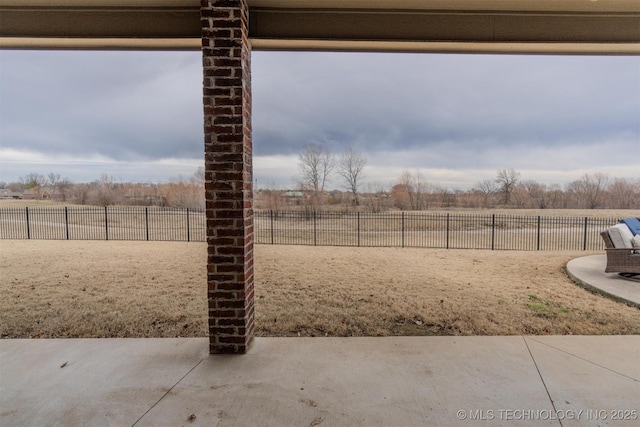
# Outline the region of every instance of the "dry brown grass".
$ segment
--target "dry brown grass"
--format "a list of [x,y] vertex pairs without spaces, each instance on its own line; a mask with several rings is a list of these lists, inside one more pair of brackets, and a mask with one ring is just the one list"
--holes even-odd
[[[256,331],[259,336],[446,335],[578,334],[640,334],[640,311],[589,292],[573,284],[563,271],[566,261],[589,252],[523,252],[382,248],[358,248],[271,246],[256,246]],[[0,245],[0,337],[166,337],[206,335],[206,246],[201,243],[84,241],[2,241]]]

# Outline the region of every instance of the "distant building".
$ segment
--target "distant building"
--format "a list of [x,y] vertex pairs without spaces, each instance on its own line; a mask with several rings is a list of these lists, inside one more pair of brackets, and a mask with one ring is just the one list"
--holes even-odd
[[0,199],[7,200],[11,200],[16,199],[14,200],[22,199],[23,197],[22,193],[13,191],[9,190],[11,189],[6,189],[2,188],[4,189],[0,189]]
[[46,200],[63,201],[64,199],[63,194],[59,190],[52,187],[42,187],[38,189],[30,189],[23,191],[22,195],[22,199],[27,200]]
[[301,191],[287,191],[283,193],[283,199],[285,200],[285,204],[289,206],[295,206],[302,205],[304,201],[305,197],[305,192]]

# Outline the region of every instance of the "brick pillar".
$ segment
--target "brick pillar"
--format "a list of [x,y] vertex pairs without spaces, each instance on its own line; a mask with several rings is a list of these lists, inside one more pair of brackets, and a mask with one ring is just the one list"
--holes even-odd
[[203,88],[206,208],[208,256],[207,267],[210,353],[246,353],[253,336],[254,324],[252,170],[250,52],[248,37],[248,9],[246,0],[201,0],[202,49],[203,57]]

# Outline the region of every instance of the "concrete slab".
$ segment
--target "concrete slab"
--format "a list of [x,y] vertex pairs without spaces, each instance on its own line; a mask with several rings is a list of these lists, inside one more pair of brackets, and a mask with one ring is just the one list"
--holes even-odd
[[[209,355],[207,338],[185,339],[0,340],[0,426],[234,426],[257,425],[263,426],[374,425],[382,426],[551,425],[637,425],[640,396],[640,337],[511,336],[503,337],[266,338],[257,338],[247,355]],[[628,420],[612,420],[615,414]]]
[[640,307],[640,282],[628,280],[621,277],[616,273],[605,273],[606,261],[606,255],[593,255],[574,259],[568,262],[567,267],[567,271],[570,277],[579,284],[593,291],[599,292],[618,300]]
[[640,382],[640,336],[535,336],[526,338],[527,342],[535,341],[548,346],[555,350],[563,352],[572,357],[582,359]]
[[[619,338],[612,347],[610,337],[596,337],[603,340],[585,340],[583,336],[576,340],[571,337],[564,337],[564,345],[560,340],[550,339],[538,341],[537,337],[526,339],[530,349],[550,396],[554,403],[557,418],[562,421],[562,426],[635,426],[640,424],[640,380],[635,376],[640,365],[640,337],[626,337],[623,343]],[[627,365],[612,368],[608,366],[618,352],[621,348],[620,356],[626,361],[617,365]],[[600,341],[596,346],[589,348],[589,341]],[[556,346],[551,347],[546,343],[555,341]],[[624,374],[630,370],[634,376]]]
[[65,339],[61,340],[0,340],[0,425],[4,427],[17,426],[71,426],[132,425],[209,353],[206,339]]
[[[434,425],[461,426],[470,424],[468,417],[486,421],[497,414],[497,409],[532,407],[552,410],[551,404],[522,337],[396,337],[374,338],[279,338],[257,339],[249,353],[242,356],[211,356],[196,368],[136,425],[141,426],[182,425],[193,413],[196,417],[190,425],[196,426],[225,425],[298,426],[332,425],[345,426],[417,426]],[[555,421],[547,420],[536,425],[557,425]]]

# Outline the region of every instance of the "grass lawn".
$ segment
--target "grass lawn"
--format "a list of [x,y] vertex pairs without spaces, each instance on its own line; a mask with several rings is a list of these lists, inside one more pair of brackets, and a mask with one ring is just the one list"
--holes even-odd
[[[571,282],[564,270],[566,261],[592,252],[542,252],[377,248],[282,246],[257,245],[255,250],[256,334],[260,336],[376,336],[399,335],[508,335],[531,334],[640,334],[640,310],[588,292]],[[0,336],[4,338],[117,337],[194,337],[207,335],[206,248],[204,243],[101,241],[22,241],[4,240],[0,245]]]

